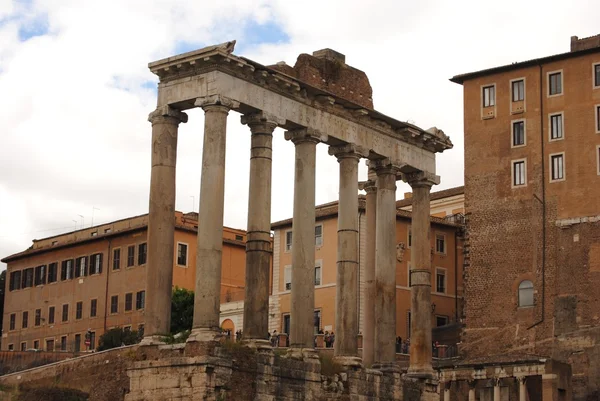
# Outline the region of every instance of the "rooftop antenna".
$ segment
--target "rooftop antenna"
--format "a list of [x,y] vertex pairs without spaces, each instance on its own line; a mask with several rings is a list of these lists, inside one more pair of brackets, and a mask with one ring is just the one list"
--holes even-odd
[[100,210],[100,209],[93,207],[92,214],[91,227],[93,227],[94,213],[95,210]]
[[79,215],[78,213],[78,215],[81,219],[81,229],[83,229],[84,223],[84,217],[83,215]]
[[75,223],[75,230],[77,230],[77,227],[78,221],[74,219],[71,221]]

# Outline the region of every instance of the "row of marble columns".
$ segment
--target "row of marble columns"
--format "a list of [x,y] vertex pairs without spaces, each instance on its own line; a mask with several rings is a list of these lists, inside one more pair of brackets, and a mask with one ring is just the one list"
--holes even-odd
[[[235,101],[216,95],[197,99],[195,105],[204,109],[205,117],[199,213],[193,329],[188,341],[213,340],[219,335],[220,294],[225,167],[226,125],[228,112],[238,107]],[[370,161],[374,179],[367,188],[367,284],[364,357],[366,363],[392,367],[395,361],[396,315],[396,181],[401,171],[386,159]],[[187,114],[164,105],[149,116],[152,126],[152,163],[149,218],[146,323],[144,344],[159,342],[158,336],[169,332],[174,238],[175,173],[178,124],[187,121]],[[271,204],[272,132],[286,122],[264,112],[242,115],[242,122],[251,129],[251,147],[243,339],[265,346],[264,339],[268,330]],[[316,146],[327,138],[309,127],[285,132],[285,138],[295,144],[295,169],[292,244],[292,273],[290,339],[292,348],[304,355],[314,350],[314,328],[315,200]],[[340,168],[336,296],[336,337],[334,355],[345,363],[360,363],[357,346],[358,322],[358,162],[369,153],[352,144],[330,147],[329,153],[337,157]],[[424,173],[401,174],[413,188],[412,304],[411,361],[409,374],[431,375],[430,264],[429,251],[429,191],[434,182]]]

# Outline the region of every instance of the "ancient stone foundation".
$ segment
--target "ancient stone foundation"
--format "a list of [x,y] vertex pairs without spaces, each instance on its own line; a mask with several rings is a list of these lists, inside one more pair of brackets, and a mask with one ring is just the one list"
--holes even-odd
[[217,344],[208,342],[175,346],[156,346],[140,347],[138,356],[143,360],[134,363],[128,371],[130,379],[130,391],[125,397],[125,401],[160,400],[190,401],[195,400],[341,400],[439,400],[437,381],[412,379],[399,371],[383,371],[352,366],[344,367],[327,358],[319,357],[310,351],[300,358],[286,351],[250,348],[236,343]]

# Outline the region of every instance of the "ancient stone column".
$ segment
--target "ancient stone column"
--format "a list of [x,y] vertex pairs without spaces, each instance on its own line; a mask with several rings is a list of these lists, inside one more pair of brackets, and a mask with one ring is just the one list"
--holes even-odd
[[192,333],[187,341],[199,341],[212,340],[219,336],[220,295],[222,254],[225,167],[226,129],[227,116],[230,109],[239,107],[236,101],[217,95],[196,99],[195,105],[201,107],[205,112],[205,117],[200,196],[199,205],[199,225],[197,239],[196,275],[193,323]]
[[375,362],[374,367],[385,369],[393,368],[395,363],[396,315],[396,200],[396,177],[399,170],[386,159],[375,161],[374,166],[377,177],[376,235],[375,300]]
[[362,156],[369,153],[351,144],[341,146],[329,147],[329,154],[336,156],[339,164],[339,192],[338,215],[337,248],[336,304],[335,326],[336,330],[336,336],[334,344],[334,356],[338,362],[347,365],[359,365],[357,337],[358,333],[358,270],[359,266],[358,245],[358,164]]
[[370,176],[368,181],[364,182],[361,186],[366,192],[366,262],[364,274],[365,286],[363,318],[363,338],[362,361],[365,367],[369,367],[374,363],[375,308],[375,293],[376,237],[376,217],[377,189],[373,171],[370,168]]
[[526,381],[526,377],[520,377],[518,378],[519,388],[519,401],[527,401],[527,394]]
[[500,381],[499,379],[495,379],[494,381],[493,396],[493,400],[496,401],[501,401],[501,398],[500,393],[501,395],[500,388]]
[[178,125],[182,122],[187,122],[188,116],[184,113],[165,105],[160,107],[150,114],[148,119],[152,124],[152,140],[151,177],[149,201],[149,218],[147,239],[148,247],[148,258],[146,270],[146,296],[144,337],[142,344],[160,343],[159,335],[167,334],[170,330],[172,279],[173,274],[175,206],[176,164]]
[[272,134],[278,123],[282,124],[285,122],[263,112],[241,116],[241,123],[249,126],[251,131],[251,145],[249,191],[246,254],[245,294],[244,303],[243,336],[245,340],[259,343],[263,346],[269,346],[269,341],[265,338],[268,328],[269,294],[269,278],[271,251],[270,231],[271,217],[272,140]]
[[315,242],[315,182],[316,146],[320,139],[319,134],[311,129],[306,128],[298,130],[285,132],[285,138],[292,141],[295,145],[295,164],[294,201],[292,231],[292,266],[290,340],[290,347],[296,349],[309,349],[314,350],[314,296]]
[[472,388],[470,385],[468,392],[468,401],[476,401],[475,387],[473,386]]
[[430,230],[430,192],[432,185],[439,183],[439,177],[421,172],[404,176],[406,180],[411,186],[413,191],[412,202],[412,219],[411,226],[412,234],[411,257],[411,325],[410,348],[410,362],[408,374],[414,377],[429,378],[433,377],[434,372],[432,368],[432,340],[431,331],[432,327],[431,304],[431,253]]

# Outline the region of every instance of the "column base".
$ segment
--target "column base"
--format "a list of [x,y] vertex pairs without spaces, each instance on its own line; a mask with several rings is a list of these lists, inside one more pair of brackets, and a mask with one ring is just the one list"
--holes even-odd
[[435,372],[432,368],[410,368],[410,366],[407,372],[407,377],[412,378],[421,379],[425,379],[429,380],[438,378]]
[[219,330],[208,328],[193,328],[186,342],[202,342],[221,341],[224,336],[222,334]]
[[147,336],[142,339],[140,343],[140,346],[155,346],[167,344],[163,341],[163,336],[155,335],[150,335],[152,336]]
[[362,361],[359,357],[355,356],[334,356],[333,361],[338,364],[342,366],[347,368],[352,367],[361,368],[363,367],[362,362]]
[[387,372],[396,373],[401,373],[401,372],[400,368],[395,364],[397,363],[389,362],[377,362],[372,365],[372,369],[378,370],[385,373]]
[[246,340],[242,340],[242,344],[250,348],[255,349],[259,352],[273,352],[273,349],[270,343],[270,341],[263,339],[244,339]]

